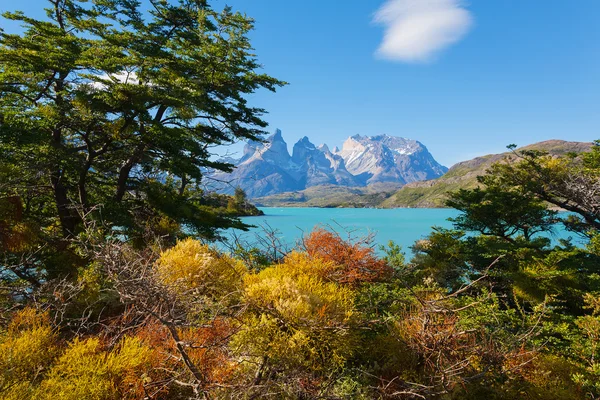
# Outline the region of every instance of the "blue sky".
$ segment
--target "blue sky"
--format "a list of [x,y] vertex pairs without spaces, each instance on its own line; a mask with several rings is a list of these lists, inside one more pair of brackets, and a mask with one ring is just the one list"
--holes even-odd
[[[290,149],[297,140],[306,135],[314,142],[340,146],[347,136],[387,134],[417,139],[426,145],[437,160],[446,165],[490,153],[502,152],[509,143],[523,145],[550,139],[590,141],[600,137],[600,1],[596,0],[381,0],[377,1],[353,0],[213,0],[215,8],[228,4],[254,18],[257,26],[251,38],[264,71],[291,84],[275,93],[261,92],[251,96],[251,104],[268,109],[269,130],[281,129]],[[28,11],[40,8],[46,2],[38,0],[17,3],[0,0],[0,11],[18,8]]]

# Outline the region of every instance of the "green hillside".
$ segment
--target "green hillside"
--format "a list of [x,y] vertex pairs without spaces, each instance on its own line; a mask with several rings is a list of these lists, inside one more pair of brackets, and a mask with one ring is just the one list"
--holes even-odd
[[253,203],[258,206],[273,207],[319,207],[336,208],[340,207],[353,208],[376,207],[395,192],[400,185],[385,183],[377,183],[366,187],[347,187],[331,185],[327,185],[310,187],[301,191],[288,192],[252,199]]
[[[488,155],[476,158],[456,164],[443,176],[434,180],[419,182],[415,182],[405,185],[392,195],[386,198],[379,206],[384,208],[409,207],[425,208],[430,207],[443,207],[447,192],[463,188],[472,188],[478,186],[477,176],[485,174],[486,170],[494,163],[505,160],[510,160],[513,154],[511,151],[506,153]],[[580,152],[589,150],[593,144],[585,142],[571,142],[559,140],[549,140],[520,148],[519,150],[533,150],[546,151],[554,155],[563,155],[570,152]]]
[[[340,207],[357,208],[369,207],[386,208],[406,207],[427,208],[443,207],[447,192],[465,188],[473,188],[478,185],[477,176],[485,174],[486,170],[494,163],[511,159],[513,152],[506,152],[499,154],[490,154],[455,164],[445,175],[434,180],[415,182],[399,187],[389,183],[372,184],[367,187],[346,187],[333,185],[315,186],[299,191],[288,192],[251,199],[256,205],[267,207],[323,207],[336,208]],[[588,142],[573,142],[558,140],[548,140],[523,147],[518,150],[533,150],[546,151],[554,155],[563,155],[570,152],[580,152],[589,150],[592,144]]]

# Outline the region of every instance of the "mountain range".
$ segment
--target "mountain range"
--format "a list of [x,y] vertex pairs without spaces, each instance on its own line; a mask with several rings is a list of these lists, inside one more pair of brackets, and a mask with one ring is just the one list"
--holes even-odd
[[[411,182],[400,187],[394,187],[389,184],[370,185],[365,188],[347,188],[331,186],[316,186],[304,190],[284,193],[254,199],[255,205],[275,207],[282,206],[311,207],[367,207],[386,208],[407,207],[428,208],[443,207],[449,191],[474,188],[478,186],[477,176],[484,175],[491,165],[497,162],[510,162],[514,159],[512,151],[482,156],[455,164],[442,176],[431,180]],[[573,142],[558,140],[548,140],[523,147],[516,150],[534,150],[546,152],[552,155],[560,156],[570,153],[578,153],[589,151],[594,144],[587,142]]]
[[400,187],[408,183],[437,178],[443,175],[448,169],[436,161],[424,145],[415,140],[385,135],[367,137],[359,135],[352,136],[345,141],[341,149],[334,148],[332,152],[326,144],[316,146],[305,136],[293,146],[291,155],[279,129],[264,142],[249,141],[245,146],[241,158],[226,160],[236,166],[232,173],[217,172],[210,174],[213,182],[222,182],[215,187],[219,192],[229,193],[239,186],[246,192],[249,198],[254,198],[307,189],[312,187],[325,186],[352,188],[358,188],[386,182],[388,188]]

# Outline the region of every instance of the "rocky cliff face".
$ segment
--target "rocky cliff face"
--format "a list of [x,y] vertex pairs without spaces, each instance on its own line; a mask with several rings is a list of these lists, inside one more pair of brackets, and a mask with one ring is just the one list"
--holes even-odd
[[322,145],[317,147],[305,136],[294,145],[292,156],[292,161],[299,169],[300,173],[303,178],[304,188],[309,187],[329,184],[333,184],[343,186],[359,186],[360,182],[351,174],[346,169],[344,161],[341,157],[331,153],[326,145]]
[[236,186],[242,187],[251,198],[304,189],[315,186],[331,185],[351,187],[357,187],[379,182],[391,182],[398,184],[436,178],[442,175],[447,169],[436,162],[424,146],[417,141],[384,135],[372,137],[354,136],[346,140],[341,150],[330,151],[327,145],[315,146],[306,136],[298,141],[293,147],[291,156],[279,129],[263,143],[251,141],[245,147],[242,157],[233,163],[237,168],[230,174],[221,173],[213,174],[212,177],[229,183],[218,188],[223,192],[232,192]]
[[344,159],[348,171],[359,178],[366,184],[381,182],[393,182],[406,183],[437,178],[446,172],[447,168],[439,164],[422,144],[415,140],[383,135],[370,137],[355,135],[345,141],[341,150],[336,153]]
[[221,182],[216,185],[219,192],[232,193],[237,186],[241,187],[250,198],[289,191],[302,189],[301,178],[292,162],[291,157],[287,149],[287,145],[282,136],[279,129],[274,134],[268,137],[265,143],[250,141],[244,148],[243,156],[236,162],[232,162],[236,167],[232,173],[220,173],[211,174],[211,178]]

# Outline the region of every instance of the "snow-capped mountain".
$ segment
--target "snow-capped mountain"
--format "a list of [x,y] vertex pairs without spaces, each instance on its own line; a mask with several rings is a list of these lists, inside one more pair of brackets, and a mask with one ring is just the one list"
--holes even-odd
[[445,173],[447,169],[436,161],[424,145],[415,140],[385,135],[374,136],[370,137],[356,135],[347,139],[340,150],[335,153],[343,158],[348,171],[359,178],[366,184],[378,182],[393,182],[406,183],[437,178]]
[[303,186],[299,183],[300,177],[297,167],[293,164],[285,142],[282,137],[280,130],[276,130],[274,134],[267,138],[266,142],[262,143],[253,141],[248,142],[244,148],[243,155],[238,161],[232,163],[237,167],[230,173],[218,172],[210,175],[213,184],[219,192],[233,193],[235,187],[239,186],[244,189],[249,197],[257,197],[270,194],[303,189]]
[[334,148],[333,152],[324,144],[317,147],[305,136],[293,146],[292,156],[289,152],[280,130],[276,130],[264,143],[251,141],[246,144],[241,159],[232,162],[236,167],[232,173],[215,173],[210,176],[223,183],[218,189],[223,192],[232,192],[236,186],[240,186],[251,198],[291,191],[301,190],[311,186],[332,185],[354,187],[379,182],[405,183],[433,178],[441,176],[447,169],[436,162],[426,148],[419,141],[384,135],[372,137],[354,136],[346,140],[341,150]]
[[317,147],[305,136],[294,145],[292,156],[292,162],[298,167],[302,177],[301,182],[306,187],[316,186],[328,184],[333,184],[343,186],[359,186],[360,182],[350,173],[346,169],[343,158],[330,152],[326,145],[322,145]]

